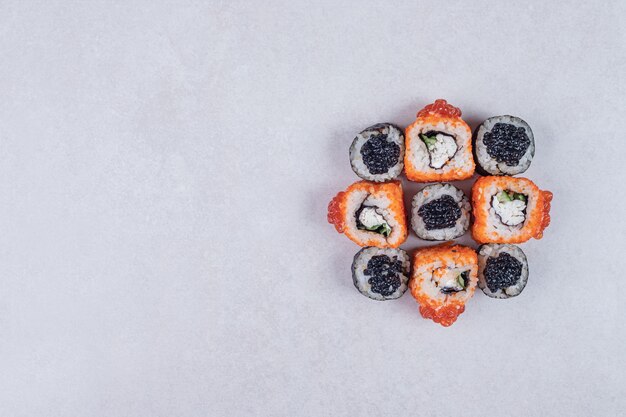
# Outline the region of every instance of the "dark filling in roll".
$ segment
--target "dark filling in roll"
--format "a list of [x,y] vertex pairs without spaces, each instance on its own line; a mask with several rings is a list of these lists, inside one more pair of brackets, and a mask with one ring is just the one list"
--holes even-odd
[[453,139],[454,139],[454,135],[444,132],[432,130],[430,130],[423,134],[425,136],[430,137],[434,137],[439,134],[447,136]]
[[498,290],[507,288],[516,284],[520,278],[523,266],[519,260],[504,251],[497,257],[489,257],[487,260],[485,269],[483,273],[487,286],[491,292],[495,292]]
[[483,137],[483,141],[490,156],[500,163],[504,163],[508,166],[514,166],[518,165],[520,160],[527,150],[530,145],[530,140],[524,127],[519,127],[512,124],[504,123],[496,123],[490,132],[486,132]]
[[365,276],[370,276],[368,282],[371,286],[371,292],[386,296],[390,296],[401,286],[401,277],[398,275],[402,273],[402,263],[395,255],[392,260],[388,255],[374,255],[368,262],[367,267],[364,271]]
[[450,228],[455,226],[456,222],[461,216],[462,212],[458,204],[451,195],[444,195],[444,196],[425,204],[418,209],[418,214],[423,220],[425,224],[425,228],[429,230]]
[[387,173],[389,169],[397,164],[400,156],[400,146],[394,142],[387,140],[387,135],[383,134],[378,134],[365,142],[361,149],[361,154],[364,162],[371,174],[382,174]]

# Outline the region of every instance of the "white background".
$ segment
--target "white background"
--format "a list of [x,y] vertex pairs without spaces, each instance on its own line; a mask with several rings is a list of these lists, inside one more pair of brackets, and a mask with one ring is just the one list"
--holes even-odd
[[[611,416],[626,415],[626,301],[624,197],[626,61],[626,2],[493,1],[313,2],[146,2],[2,1],[0,14],[0,416],[28,416]],[[348,164],[348,148],[356,132],[382,120],[408,126],[419,108],[441,96],[459,107],[472,127],[491,115],[514,114],[530,122],[538,145],[535,160],[525,175],[554,194],[552,222],[543,239],[524,244],[532,275],[521,297],[495,301],[478,292],[454,326],[446,329],[422,319],[409,293],[396,302],[373,302],[353,289],[349,266],[358,247],[326,223],[326,205],[333,195],[357,179]],[[412,235],[403,247],[410,250],[425,244]],[[408,201],[422,185],[410,184],[405,196]],[[459,241],[475,245],[467,235]]]

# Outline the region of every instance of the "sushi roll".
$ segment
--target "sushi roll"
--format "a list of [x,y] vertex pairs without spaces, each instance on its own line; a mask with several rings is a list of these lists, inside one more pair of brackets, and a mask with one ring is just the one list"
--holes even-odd
[[419,238],[427,240],[450,240],[462,235],[469,229],[471,207],[469,200],[461,190],[450,184],[437,183],[427,186],[416,194],[412,201],[411,226]]
[[354,172],[360,177],[366,180],[377,182],[386,182],[399,176],[403,168],[403,161],[405,149],[404,138],[403,132],[397,127],[389,123],[381,123],[369,127],[359,133],[353,140],[349,153],[351,165]]
[[520,294],[526,285],[528,278],[528,264],[527,259],[524,253],[519,247],[509,244],[486,244],[479,247],[478,254],[479,280],[478,284],[484,293],[490,297],[504,299],[514,297]]
[[406,149],[404,162],[406,175],[409,180],[423,182],[452,181],[470,178],[474,174],[475,166],[472,154],[471,129],[461,118],[461,111],[444,100],[439,99],[418,112],[416,121],[405,129]]
[[490,117],[480,125],[476,131],[474,142],[474,150],[479,172],[485,175],[515,175],[525,172],[529,167],[535,152],[535,146],[533,133],[529,125],[523,120],[517,117],[507,115]]
[[418,249],[414,255],[412,273],[409,285],[411,293],[420,305],[419,309],[422,316],[446,327],[454,323],[465,308],[465,304],[474,294],[478,279],[477,277],[478,269],[476,252],[470,248],[449,243],[445,243],[437,246]]
[[550,222],[550,204],[553,194],[548,191],[542,191],[531,181],[525,178],[487,176],[478,179],[472,188],[472,200],[473,212],[475,220],[472,229],[473,239],[480,243],[522,243],[532,238],[539,239],[543,236],[543,232]]
[[407,236],[407,230],[401,182],[394,181],[383,184],[364,181],[360,181],[353,184],[344,191],[338,193],[328,205],[328,222],[333,224],[339,233],[343,233],[350,239],[361,246],[389,247],[395,248],[404,242]]
[[408,254],[401,249],[369,247],[365,247],[358,252],[355,256],[352,265],[352,273],[354,285],[360,293],[371,299],[380,301],[396,299],[402,296],[407,289],[410,271],[410,260]]

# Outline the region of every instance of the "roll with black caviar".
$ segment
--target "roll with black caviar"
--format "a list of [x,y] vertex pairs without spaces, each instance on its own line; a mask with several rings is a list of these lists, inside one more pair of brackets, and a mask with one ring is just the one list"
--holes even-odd
[[371,299],[380,301],[396,299],[402,296],[408,287],[408,282],[410,275],[410,260],[408,255],[405,251],[400,249],[369,247],[365,247],[356,254],[352,266],[352,273],[354,285],[360,293]]
[[418,237],[425,240],[449,240],[461,236],[468,230],[470,223],[471,206],[469,200],[461,190],[450,184],[439,183],[427,186],[415,195],[412,202],[411,225]]
[[523,251],[517,246],[509,244],[485,244],[479,247],[478,252],[479,280],[478,285],[487,296],[494,298],[504,299],[517,296],[522,292],[527,283],[529,272],[527,259]]
[[474,136],[474,153],[477,165],[477,171],[484,175],[515,175],[525,172],[529,167],[535,154],[535,146],[533,133],[529,125],[523,120],[517,117],[506,115],[492,117],[484,121],[478,128]]
[[377,182],[383,182],[391,180],[399,176],[402,171],[404,164],[405,141],[403,132],[399,128],[392,124],[388,123],[380,123],[369,127],[357,134],[352,143],[349,154],[352,168],[355,173],[360,177],[366,180]]

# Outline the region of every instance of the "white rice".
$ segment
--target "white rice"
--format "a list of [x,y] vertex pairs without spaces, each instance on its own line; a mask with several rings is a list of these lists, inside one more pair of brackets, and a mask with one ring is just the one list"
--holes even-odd
[[[505,115],[503,116],[496,116],[488,119],[480,125],[476,133],[475,150],[477,161],[480,167],[488,173],[492,175],[515,175],[525,172],[529,167],[532,161],[535,150],[534,135],[529,125],[523,120],[513,116]],[[483,141],[485,133],[491,131],[496,123],[505,123],[524,128],[530,140],[530,145],[524,154],[520,159],[518,164],[514,166],[509,166],[504,163],[500,163],[489,155],[487,148]]]
[[[448,240],[453,239],[462,235],[469,229],[470,221],[471,206],[469,200],[461,190],[450,184],[438,183],[427,186],[417,193],[412,200],[411,223],[413,229],[419,238],[427,240]],[[442,197],[449,194],[459,206],[461,210],[461,216],[453,227],[448,228],[427,230],[424,220],[418,213],[420,207]]]

